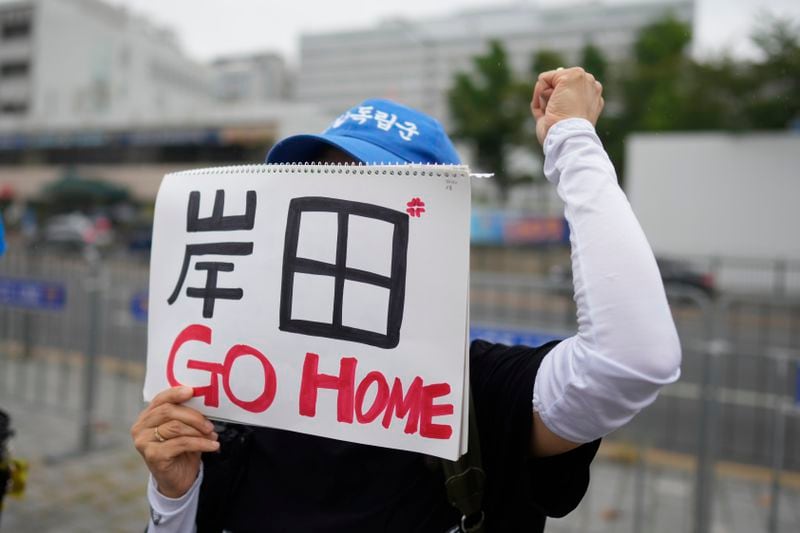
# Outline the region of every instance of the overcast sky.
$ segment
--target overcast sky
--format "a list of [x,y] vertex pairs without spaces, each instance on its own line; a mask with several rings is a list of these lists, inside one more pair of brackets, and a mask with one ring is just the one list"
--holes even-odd
[[[412,19],[447,13],[468,8],[499,4],[503,0],[391,0],[385,1],[329,0],[109,0],[175,29],[187,51],[198,59],[205,60],[224,54],[265,50],[275,50],[283,53],[292,61],[296,60],[299,36],[303,32],[334,30],[365,27],[382,19],[399,16]],[[757,12],[765,10],[800,21],[800,0],[696,0],[696,46],[699,53],[717,52],[727,48],[741,55],[749,53],[748,36]],[[541,5],[562,5],[575,2],[571,0],[538,0]],[[605,0],[607,4],[626,0]]]

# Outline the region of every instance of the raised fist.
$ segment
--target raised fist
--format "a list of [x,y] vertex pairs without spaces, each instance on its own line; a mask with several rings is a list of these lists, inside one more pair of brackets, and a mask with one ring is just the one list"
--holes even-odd
[[602,85],[589,73],[580,67],[575,67],[564,69],[557,69],[540,74],[534,89],[531,105],[531,109],[536,122],[536,131],[539,142],[543,143],[549,128],[559,121],[570,118],[583,118],[595,125],[598,118],[604,106],[604,100],[602,96]]

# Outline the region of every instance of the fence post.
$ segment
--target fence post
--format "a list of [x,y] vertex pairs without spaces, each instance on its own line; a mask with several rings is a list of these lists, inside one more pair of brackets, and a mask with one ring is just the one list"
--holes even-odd
[[640,440],[640,445],[638,448],[634,476],[634,494],[633,533],[644,533],[646,497],[646,454],[648,446]]
[[98,251],[92,246],[87,252],[87,261],[89,265],[89,272],[86,284],[89,312],[88,333],[83,382],[84,393],[81,414],[81,429],[79,453],[88,453],[94,446],[94,432],[97,377],[97,366],[101,313],[101,262]]
[[[23,360],[27,362],[33,358],[34,349],[34,345],[37,341],[37,336],[36,317],[33,310],[24,310],[22,313],[21,334],[21,338],[23,354]],[[24,275],[37,279],[41,273],[42,261],[40,250],[32,246],[28,246],[25,251],[25,266]]]
[[[15,383],[15,395],[21,399],[25,399],[30,391],[29,382],[31,362],[33,354],[34,332],[32,311],[26,309],[22,311],[19,322],[21,350],[20,356],[16,361],[17,365]],[[37,263],[35,251],[31,248],[27,248],[24,257],[24,271],[26,276],[36,272]]]
[[774,265],[773,270],[774,280],[773,289],[775,296],[780,297],[786,296],[787,288],[787,265],[786,260],[780,259],[776,259]]
[[781,493],[781,472],[783,468],[783,464],[785,441],[785,410],[782,401],[774,416],[776,416],[774,433],[773,438],[773,462],[772,483],[770,497],[770,508],[767,529],[769,533],[778,533],[779,529],[779,501]]
[[715,474],[716,432],[718,413],[718,398],[719,370],[721,357],[727,349],[724,333],[726,326],[724,322],[727,305],[717,301],[716,305],[706,306],[706,324],[710,340],[704,354],[700,412],[698,433],[699,437],[697,455],[695,498],[695,508],[694,533],[710,533],[713,519],[713,490]]
[[35,338],[34,329],[34,321],[33,312],[25,310],[22,314],[21,332],[22,340],[22,360],[26,362],[26,363],[32,359],[33,355],[33,347]]
[[779,523],[779,502],[781,491],[781,472],[783,468],[785,449],[785,417],[784,386],[776,386],[780,376],[786,376],[788,369],[788,360],[781,354],[776,354],[777,356],[774,360],[773,372],[771,374],[771,389],[774,396],[773,406],[774,410],[772,445],[772,480],[770,494],[770,506],[767,525],[767,533],[778,533]]

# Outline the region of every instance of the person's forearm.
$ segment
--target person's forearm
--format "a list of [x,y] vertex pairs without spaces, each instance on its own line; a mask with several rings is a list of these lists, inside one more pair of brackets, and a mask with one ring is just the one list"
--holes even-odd
[[149,478],[147,491],[150,508],[150,521],[148,526],[147,533],[190,533],[196,531],[196,516],[199,499],[200,487],[203,477],[202,463],[197,478],[187,493],[178,499],[168,498],[159,492],[152,476]]
[[661,386],[676,380],[680,373],[680,345],[653,254],[624,194],[617,184],[615,171],[590,122],[580,119],[570,119],[558,123],[551,128],[545,140],[545,174],[557,187],[559,195],[565,203],[565,215],[569,223],[575,296],[578,312],[578,333],[555,347],[543,361],[534,386],[534,410],[553,433],[572,442],[587,442],[603,436],[627,423],[636,413],[654,401]]

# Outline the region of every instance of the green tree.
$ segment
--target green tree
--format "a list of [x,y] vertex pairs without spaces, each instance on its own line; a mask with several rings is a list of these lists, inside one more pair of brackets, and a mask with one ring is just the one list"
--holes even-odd
[[585,45],[581,51],[581,58],[580,65],[588,72],[594,75],[597,80],[604,84],[607,82],[607,76],[608,62],[602,50],[590,42]]
[[725,57],[712,62],[691,63],[686,66],[685,85],[680,104],[680,119],[676,125],[676,129],[685,130],[741,130],[747,127],[742,104],[750,90],[750,84],[744,74],[745,66]]
[[624,97],[628,124],[631,129],[649,131],[660,131],[674,129],[680,121],[680,108],[685,69],[689,60],[686,52],[691,39],[691,29],[686,23],[670,16],[655,22],[642,30],[634,43],[634,56],[636,60],[631,77],[623,83]]
[[534,53],[531,64],[531,69],[533,76],[533,80],[536,80],[540,73],[556,69],[560,67],[565,67],[565,60],[561,53],[547,49],[542,49]]
[[457,74],[448,96],[449,109],[453,124],[452,138],[469,142],[474,150],[477,165],[481,171],[495,172],[495,180],[504,198],[514,178],[507,172],[507,159],[509,150],[520,143],[523,137],[524,125],[530,118],[528,107],[531,92],[523,92],[510,67],[505,50],[499,42],[492,41],[487,52],[473,59],[474,72]]
[[[800,126],[800,26],[789,21],[765,16],[751,38],[762,56],[756,61],[744,61],[725,56],[713,60],[695,61],[687,55],[692,33],[690,26],[670,15],[642,28],[631,49],[631,60],[626,64],[609,66],[601,51],[590,42],[581,51],[581,65],[604,83],[607,109],[596,127],[623,181],[625,140],[633,132],[712,130],[782,129]],[[531,77],[525,84],[515,81],[501,45],[493,43],[488,53],[475,59],[474,75],[459,74],[450,95],[451,112],[457,127],[456,137],[471,141],[476,148],[479,164],[498,173],[498,183],[505,192],[512,179],[505,172],[506,152],[513,146],[523,146],[542,155],[533,133],[528,108],[532,88],[538,73],[567,65],[559,52],[545,49],[538,51],[532,58]]]
[[800,27],[788,20],[783,20],[765,15],[751,38],[765,59],[752,65],[749,73],[750,95],[744,102],[745,120],[752,129],[783,129],[800,120]]
[[800,30],[789,21],[765,17],[751,38],[763,57],[757,61],[738,61],[728,56],[687,65],[685,76],[685,93],[681,101],[682,116],[676,128],[684,130],[710,130],[785,129],[800,119],[800,36]]
[[683,103],[687,66],[691,63],[686,51],[692,38],[689,25],[669,15],[643,28],[638,34],[633,46],[633,62],[619,70],[623,73],[616,82],[619,88],[618,102],[621,109],[617,116],[601,119],[598,129],[622,182],[623,176],[626,137],[633,131],[660,131],[677,129],[684,119]]

